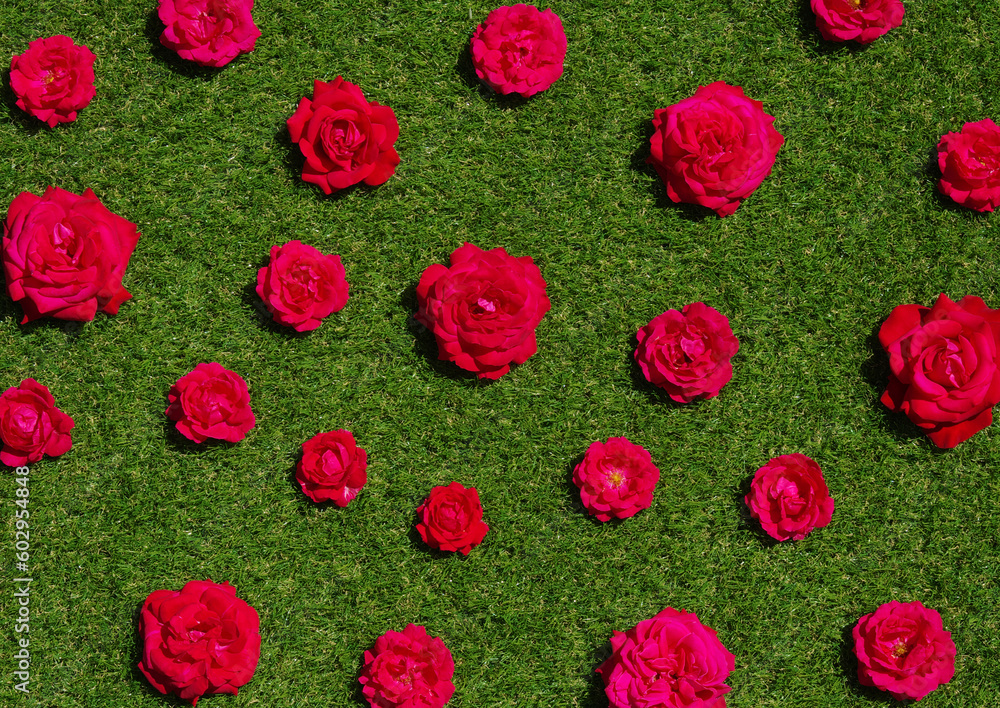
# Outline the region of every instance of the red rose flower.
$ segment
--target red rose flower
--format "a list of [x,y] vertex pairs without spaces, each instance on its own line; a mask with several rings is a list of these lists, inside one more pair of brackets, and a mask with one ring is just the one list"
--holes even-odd
[[353,435],[347,430],[341,429],[318,434],[301,445],[304,453],[297,466],[296,477],[304,493],[315,502],[332,501],[344,508],[366,484],[367,455],[364,449],[357,447]]
[[901,0],[811,0],[812,9],[816,16],[817,26],[824,39],[830,41],[842,41],[855,40],[863,44],[870,43],[890,30],[901,25],[905,10]]
[[637,332],[638,346],[633,355],[646,380],[665,390],[675,402],[688,403],[699,397],[707,399],[717,396],[719,392],[732,378],[731,358],[738,352],[739,344],[731,329],[727,317],[700,301],[685,306],[682,311],[669,310],[656,317]]
[[725,694],[732,690],[724,682],[735,666],[735,658],[718,639],[714,630],[702,624],[695,614],[668,607],[652,618],[641,622],[625,633],[615,631],[611,641],[613,653],[596,671],[602,676],[611,708],[726,708]]
[[442,551],[458,551],[467,556],[472,548],[481,543],[490,527],[482,521],[483,511],[476,488],[466,488],[456,482],[451,482],[447,487],[441,486],[434,487],[427,498],[417,509],[419,520],[416,527],[423,541],[433,548]]
[[858,677],[861,684],[887,691],[898,700],[912,699],[920,700],[940,685],[949,682],[953,676],[956,648],[950,633],[944,630],[941,616],[937,611],[925,607],[918,601],[906,603],[892,601],[880,606],[875,612],[861,617],[853,630],[854,650],[858,660]]
[[938,144],[938,162],[942,175],[939,185],[939,191],[963,206],[980,211],[992,212],[1000,203],[1000,128],[990,118],[979,121],[965,123],[960,133],[949,132],[942,137]]
[[41,460],[44,454],[57,457],[71,449],[72,443],[70,432],[74,426],[74,420],[55,406],[54,399],[47,387],[30,378],[21,381],[20,386],[8,388],[0,397],[0,439],[4,445],[0,453],[0,463],[16,467]]
[[826,526],[831,521],[834,505],[820,467],[815,461],[805,455],[794,453],[773,458],[756,472],[745,501],[755,519],[759,520],[764,531],[778,541],[801,540],[815,528]]
[[177,430],[187,438],[197,443],[205,442],[209,438],[236,442],[242,440],[255,423],[255,417],[251,409],[247,384],[239,375],[214,363],[199,363],[191,372],[182,377],[172,386],[168,395],[169,405],[165,413],[170,420],[175,421]]
[[607,522],[613,517],[621,519],[628,518],[651,505],[654,489],[660,477],[660,470],[653,464],[650,453],[642,447],[632,443],[624,437],[611,437],[605,444],[595,440],[589,447],[583,459],[574,469],[573,481],[580,490],[582,503],[586,509],[600,521]]
[[408,624],[402,632],[388,631],[377,639],[373,649],[365,652],[362,672],[359,678],[364,696],[373,708],[441,708],[451,699],[455,689],[452,679],[455,668],[451,653],[440,638],[429,636],[423,626]]
[[471,54],[477,76],[491,89],[502,94],[518,93],[526,98],[549,88],[562,74],[567,45],[567,39],[559,17],[550,9],[541,12],[533,5],[516,4],[512,6],[502,6],[490,12],[485,22],[478,26],[471,38]]
[[1000,376],[998,354],[1000,350],[1000,310],[989,309],[981,298],[968,296],[955,303],[942,293],[932,308],[914,304],[896,306],[880,329],[879,339],[890,360],[889,383],[880,401],[892,410],[904,412],[939,448],[952,448],[992,423],[992,407],[1000,401]]
[[395,171],[400,159],[394,147],[399,134],[399,127],[393,109],[367,100],[359,87],[338,77],[332,82],[314,81],[314,99],[302,98],[296,111],[287,123],[292,141],[298,144],[305,158],[302,176],[304,181],[317,185],[327,194],[361,182],[373,186],[384,184]]
[[131,295],[122,285],[122,279],[140,235],[135,224],[109,211],[89,188],[80,196],[53,186],[40,197],[28,192],[21,192],[10,205],[4,225],[2,257],[8,292],[13,300],[21,302],[24,313],[22,324],[46,316],[67,320],[90,321],[99,310],[113,316]]
[[76,119],[78,111],[87,106],[96,94],[94,83],[95,79],[93,67],[96,56],[85,46],[78,46],[70,38],[62,35],[33,40],[24,54],[12,56],[10,67],[11,88],[17,97],[16,106],[44,122],[51,128],[60,123],[72,122]]
[[546,284],[531,257],[512,258],[502,247],[485,252],[473,244],[466,243],[451,254],[451,268],[435,264],[424,270],[416,290],[419,308],[415,318],[433,332],[437,341],[440,359],[453,362],[463,369],[477,373],[480,378],[496,379],[508,372],[511,363],[522,364],[537,351],[535,329],[551,305],[546,293]]
[[346,272],[338,255],[325,255],[315,248],[294,239],[280,247],[275,245],[271,248],[269,265],[258,270],[256,291],[265,303],[277,323],[291,327],[300,332],[314,330],[320,326],[322,318],[342,309],[347,302],[349,286],[346,280]]
[[746,98],[741,87],[730,86],[720,81],[699,88],[693,96],[666,108],[654,110],[654,133],[650,139],[651,153],[647,160],[656,170],[673,201],[698,204],[713,209],[721,218],[730,215],[751,195],[769,174],[784,139],[773,127],[774,117],[763,112],[761,102]]
[[256,40],[261,34],[252,17],[253,0],[159,0],[159,17],[166,26],[160,37],[161,45],[177,52],[182,59],[193,61],[202,66],[220,67],[224,66],[241,54],[253,51]]
[[236,695],[239,688],[252,679],[260,656],[261,642],[258,613],[235,594],[235,589],[226,583],[219,584],[208,580],[188,582],[179,592],[164,589],[155,591],[146,598],[139,619],[139,632],[143,642],[143,655],[138,667],[155,688],[165,694],[171,693],[196,705],[200,696],[225,693]]

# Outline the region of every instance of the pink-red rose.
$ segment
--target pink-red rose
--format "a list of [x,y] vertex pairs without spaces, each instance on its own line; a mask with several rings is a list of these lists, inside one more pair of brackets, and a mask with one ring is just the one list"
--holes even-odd
[[203,66],[220,67],[224,66],[241,54],[254,50],[256,40],[261,34],[252,17],[253,0],[159,0],[159,17],[166,27],[160,37],[161,45],[175,51],[182,58]]
[[853,630],[854,650],[858,660],[858,677],[861,684],[887,691],[898,700],[912,699],[920,700],[940,685],[949,682],[953,676],[956,647],[949,632],[944,631],[942,619],[937,611],[925,607],[918,601],[906,603],[892,601],[880,606],[875,612],[861,617]]
[[452,679],[455,666],[451,653],[440,638],[429,636],[423,626],[408,624],[402,632],[388,631],[377,639],[373,648],[364,653],[364,665],[359,679],[364,697],[373,708],[441,708],[451,699],[455,689]]
[[638,343],[634,357],[644,376],[649,382],[665,390],[675,402],[688,403],[699,397],[707,399],[717,396],[719,392],[732,378],[732,358],[738,352],[739,344],[731,329],[727,317],[700,301],[685,306],[682,311],[669,310],[656,317],[636,333]]
[[349,286],[346,280],[346,272],[338,255],[325,255],[312,246],[293,240],[281,246],[272,245],[269,264],[258,271],[256,291],[278,324],[289,326],[300,332],[313,330],[319,327],[323,318],[342,309],[347,303]]
[[252,679],[259,660],[261,645],[258,614],[250,605],[236,596],[234,588],[225,583],[219,584],[207,580],[188,582],[179,592],[164,589],[155,591],[146,598],[139,619],[139,630],[143,645],[143,654],[138,667],[155,688],[165,694],[173,694],[195,705],[201,696],[215,694],[237,694],[239,688]]
[[598,441],[591,443],[582,460],[574,469],[573,481],[580,490],[582,505],[601,522],[609,521],[612,517],[622,519],[630,517],[651,505],[654,489],[660,477],[660,470],[653,464],[650,453],[644,448],[631,442],[623,437],[612,437],[605,443]]
[[10,67],[11,88],[17,97],[16,106],[44,122],[51,128],[60,123],[72,122],[76,119],[78,111],[87,106],[96,94],[94,83],[95,77],[93,67],[96,57],[87,47],[76,45],[71,38],[60,35],[33,40],[24,54],[12,56]]
[[340,429],[315,435],[302,445],[302,457],[297,465],[296,478],[305,494],[316,502],[332,501],[340,507],[345,507],[367,483],[367,454],[363,448],[357,447],[355,439],[349,431]]
[[814,529],[828,525],[832,518],[834,505],[820,467],[814,460],[802,454],[794,453],[773,458],[765,465],[758,469],[751,484],[750,492],[744,498],[753,518],[759,520],[764,531],[778,541],[801,540]]
[[842,41],[855,40],[863,44],[870,43],[890,30],[901,25],[905,10],[901,0],[811,0],[812,9],[816,16],[817,27],[825,40],[832,41]]
[[567,45],[567,40],[560,18],[550,9],[541,11],[533,5],[518,4],[511,6],[502,6],[490,12],[485,21],[477,27],[471,38],[471,54],[477,76],[490,88],[502,94],[518,93],[526,98],[549,88],[562,74]]
[[719,81],[699,88],[693,96],[663,109],[655,109],[653,118],[654,132],[650,140],[651,152],[647,160],[655,169],[666,187],[668,195],[673,201],[698,204],[713,209],[721,218],[730,215],[752,194],[769,174],[784,139],[773,127],[774,117],[763,112],[762,103],[745,97],[742,88]]
[[122,285],[122,279],[140,235],[135,224],[108,210],[89,188],[79,195],[51,186],[41,197],[22,191],[10,205],[4,225],[2,257],[8,292],[13,300],[21,302],[24,313],[22,324],[46,316],[69,320],[87,321],[93,319],[98,310],[113,315],[131,295]]
[[57,456],[66,452],[73,446],[70,432],[74,426],[74,420],[55,406],[54,398],[47,387],[30,378],[21,381],[20,386],[8,388],[0,397],[0,439],[3,445],[0,455],[0,463],[15,467],[39,461],[44,455]]
[[731,689],[724,682],[735,667],[735,658],[718,639],[715,631],[701,623],[695,614],[668,607],[650,619],[644,620],[625,633],[615,631],[611,641],[613,653],[596,671],[602,676],[611,708],[726,708],[725,696]]
[[942,137],[937,146],[939,167],[942,173],[939,183],[939,191],[963,206],[980,211],[991,212],[1000,204],[1000,128],[990,118],[979,121],[965,123],[960,133],[949,132]]
[[952,448],[992,423],[992,407],[1000,401],[1000,310],[989,309],[981,298],[969,295],[956,303],[942,293],[932,308],[912,304],[895,307],[880,329],[879,340],[889,356],[890,372],[887,388],[881,398],[882,403],[894,411],[903,411],[940,448]]
[[472,548],[481,543],[489,529],[488,525],[482,521],[483,511],[476,488],[467,488],[456,482],[452,482],[447,486],[435,486],[417,510],[419,520],[416,527],[423,541],[436,550],[460,552],[464,555],[468,555]]
[[381,185],[393,175],[400,159],[394,147],[399,134],[397,119],[391,108],[366,99],[360,88],[339,76],[332,82],[315,81],[313,99],[302,98],[295,113],[286,121],[292,141],[298,144],[305,158],[302,176],[304,181],[318,186],[327,194],[361,182],[371,186]]
[[251,409],[247,383],[237,374],[213,362],[199,364],[190,372],[182,377],[172,386],[168,395],[169,405],[165,413],[170,420],[175,421],[177,430],[187,438],[199,444],[211,438],[233,442],[241,441],[255,424],[255,416]]
[[439,348],[439,359],[453,362],[464,370],[475,372],[481,378],[497,379],[508,372],[512,363],[522,364],[537,351],[535,329],[550,307],[545,281],[531,257],[512,257],[501,247],[486,252],[469,242],[451,253],[451,268],[436,263],[424,270],[416,291],[419,308],[415,318],[433,332]]

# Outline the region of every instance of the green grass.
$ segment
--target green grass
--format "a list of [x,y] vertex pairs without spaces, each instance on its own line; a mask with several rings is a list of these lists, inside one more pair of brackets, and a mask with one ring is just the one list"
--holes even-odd
[[[32,694],[17,706],[173,706],[139,675],[135,616],[147,593],[198,579],[228,581],[260,614],[264,646],[256,676],[237,696],[206,699],[205,706],[354,706],[362,654],[385,631],[417,622],[443,638],[456,659],[454,706],[606,706],[595,668],[609,653],[609,637],[668,606],[695,611],[737,657],[729,704],[738,708],[887,705],[881,693],[859,687],[845,631],[883,602],[917,600],[940,611],[958,649],[955,678],[920,703],[933,708],[993,705],[999,682],[1000,429],[990,427],[952,451],[940,452],[911,424],[878,403],[889,368],[874,333],[895,305],[973,294],[1000,308],[997,217],[963,210],[937,194],[933,149],[941,135],[985,116],[1000,120],[1000,6],[991,1],[907,0],[904,24],[865,49],[823,42],[805,0],[561,2],[554,6],[570,39],[565,74],[550,90],[527,101],[494,98],[475,83],[466,49],[470,33],[495,5],[469,2],[259,0],[253,14],[263,34],[254,52],[217,71],[189,66],[158,45],[154,2],[7,0],[0,9],[0,57],[21,53],[34,37],[65,33],[97,54],[97,96],[74,123],[49,130],[14,107],[8,83],[0,129],[0,202],[54,184],[77,193],[90,186],[111,210],[137,223],[142,234],[124,281],[135,299],[87,324],[46,321],[20,326],[20,306],[0,297],[0,387],[35,376],[76,421],[72,451],[32,466]],[[536,259],[553,305],[538,329],[539,354],[495,383],[483,383],[436,359],[434,340],[412,325],[418,276],[465,241]],[[731,218],[672,203],[645,161],[653,113],[717,79],[741,86],[769,112],[786,140],[771,175]],[[401,164],[389,183],[326,197],[299,179],[302,158],[284,128],[299,99],[339,73],[397,113]],[[716,399],[679,407],[644,381],[631,361],[635,331],[658,313],[702,299],[728,316],[741,345],[733,380]],[[251,286],[272,245],[295,238],[343,257],[351,301],[314,332],[303,336],[271,325]],[[774,545],[747,518],[741,502],[748,478],[771,456],[804,452],[820,463],[837,504],[832,523],[800,542]],[[622,523],[599,524],[587,516],[569,479],[573,463],[593,440],[622,435],[648,448],[663,474],[651,508]],[[192,446],[163,416],[170,385],[201,361],[217,361],[247,379],[258,424],[239,444]],[[348,427],[370,455],[368,487],[345,509],[316,507],[297,489],[292,476],[300,445],[315,432]],[[491,532],[468,557],[431,552],[413,531],[414,511],[432,486],[453,481],[478,487]],[[13,590],[0,590],[0,693],[12,706]],[[4,501],[2,557],[13,562],[13,505]]]

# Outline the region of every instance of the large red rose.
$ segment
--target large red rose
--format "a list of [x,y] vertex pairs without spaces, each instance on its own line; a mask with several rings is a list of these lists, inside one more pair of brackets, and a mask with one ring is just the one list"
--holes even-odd
[[222,67],[241,54],[254,50],[256,40],[261,34],[252,17],[253,0],[159,0],[159,17],[166,27],[159,38],[162,45],[177,52],[180,57],[203,66]]
[[646,161],[656,169],[672,201],[698,204],[713,209],[721,218],[730,215],[751,195],[769,174],[784,139],[773,127],[774,117],[763,112],[762,103],[745,97],[742,88],[719,81],[699,88],[693,96],[663,109],[654,110],[654,132],[650,140],[651,152]]
[[759,520],[764,531],[778,541],[801,540],[816,527],[824,527],[831,521],[834,505],[820,467],[813,459],[798,453],[792,453],[773,458],[756,472],[745,501],[755,519]]
[[602,676],[611,708],[726,708],[725,696],[731,689],[724,682],[735,667],[735,658],[718,639],[714,630],[702,624],[695,614],[668,607],[650,619],[642,621],[625,633],[615,631],[611,641],[613,653],[596,671]]
[[716,310],[699,301],[685,306],[682,311],[669,310],[656,317],[636,333],[638,344],[634,357],[646,379],[651,383],[665,390],[675,402],[688,403],[699,397],[708,399],[717,396],[722,387],[732,379],[731,359],[738,352],[739,344],[730,327],[728,319]]
[[70,432],[74,426],[73,419],[56,407],[54,399],[47,387],[30,378],[21,381],[20,386],[7,389],[0,397],[0,439],[4,445],[0,453],[0,463],[15,467],[39,461],[44,455],[57,456],[66,452],[73,446]]
[[302,176],[304,181],[317,185],[327,194],[361,182],[373,186],[383,184],[391,177],[400,161],[394,145],[399,135],[399,128],[393,109],[367,100],[359,87],[338,77],[332,82],[315,81],[313,99],[302,98],[296,111],[287,123],[292,141],[298,144],[305,158]]
[[1000,204],[1000,128],[990,118],[979,121],[965,123],[960,133],[949,132],[942,137],[937,146],[939,167],[942,173],[939,183],[939,191],[963,206],[980,211],[991,212]]
[[347,303],[349,286],[346,280],[346,272],[338,255],[325,255],[315,248],[293,239],[282,246],[272,245],[269,264],[258,271],[256,290],[277,323],[289,326],[300,332],[313,330],[319,327],[323,318],[342,309]]
[[992,423],[992,407],[1000,401],[1000,310],[989,309],[981,298],[970,295],[955,303],[942,293],[932,308],[912,304],[895,307],[880,329],[879,340],[889,356],[890,366],[889,383],[880,401],[892,410],[904,412],[940,448],[952,448]]
[[359,679],[364,697],[373,708],[441,708],[451,699],[455,689],[452,679],[455,665],[451,654],[440,637],[430,637],[423,626],[408,624],[402,632],[388,631],[377,639],[373,648],[364,653],[364,665]]
[[234,442],[240,441],[255,424],[255,416],[251,409],[247,383],[237,374],[213,362],[199,364],[190,372],[182,377],[172,386],[168,395],[169,405],[165,413],[170,420],[175,421],[177,430],[187,438],[199,444],[211,438]]
[[24,312],[23,323],[47,316],[63,319],[85,321],[92,320],[98,310],[113,315],[131,295],[122,285],[122,279],[140,235],[135,224],[108,210],[89,188],[79,195],[51,186],[41,197],[22,191],[10,205],[4,225],[2,257],[8,292],[13,300],[20,301]]
[[425,270],[417,286],[418,309],[415,318],[433,332],[437,341],[440,359],[453,362],[463,369],[477,373],[480,378],[496,379],[508,372],[512,363],[522,364],[537,351],[535,329],[550,307],[545,281],[531,257],[512,257],[501,247],[486,252],[469,242],[451,253],[450,269],[436,263]]
[[875,612],[861,617],[853,630],[854,650],[858,660],[858,677],[861,684],[887,691],[898,700],[912,699],[920,700],[940,685],[949,682],[953,676],[956,647],[949,632],[944,630],[941,616],[937,611],[925,607],[918,601],[906,603],[892,601],[880,606]]
[[855,40],[863,44],[870,43],[890,30],[901,25],[905,10],[901,0],[811,0],[811,7],[816,16],[817,26],[823,38],[829,41],[842,41]]
[[239,688],[252,679],[259,660],[261,645],[258,615],[254,608],[236,596],[234,588],[225,583],[219,584],[207,580],[188,582],[180,591],[156,590],[148,596],[142,608],[139,620],[139,630],[143,645],[143,654],[138,667],[155,688],[165,694],[173,694],[196,705],[201,696],[215,694],[237,694]]
[[441,486],[434,487],[427,498],[417,509],[419,520],[416,526],[417,530],[424,542],[435,549],[443,551],[457,551],[467,556],[471,549],[481,543],[489,529],[488,525],[482,521],[483,511],[476,488],[466,488],[457,482],[451,482],[447,487]]
[[301,446],[303,454],[297,466],[296,477],[304,493],[316,502],[332,501],[341,507],[345,507],[367,483],[367,455],[365,450],[357,446],[353,435],[347,430],[340,429],[315,435]]
[[580,490],[582,503],[589,512],[602,522],[609,521],[612,517],[621,519],[630,517],[651,505],[654,489],[660,477],[660,470],[653,464],[650,453],[644,448],[631,442],[623,437],[611,437],[605,444],[595,440],[589,447],[583,459],[574,469],[573,481]]
[[17,97],[16,106],[43,121],[51,128],[60,123],[72,122],[76,119],[78,111],[87,106],[96,94],[94,83],[95,77],[93,67],[96,57],[87,47],[76,45],[71,38],[60,35],[30,41],[29,47],[23,54],[12,56],[10,78],[12,90]]
[[517,4],[512,6],[501,6],[490,12],[485,21],[477,27],[471,38],[471,54],[477,76],[490,88],[502,94],[518,93],[526,98],[549,88],[563,74],[563,64],[567,48],[567,40],[560,18],[550,9],[541,11],[533,5]]

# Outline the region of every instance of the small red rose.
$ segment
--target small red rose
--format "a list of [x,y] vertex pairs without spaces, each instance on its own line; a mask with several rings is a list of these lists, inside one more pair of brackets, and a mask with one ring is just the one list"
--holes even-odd
[[17,97],[16,105],[52,128],[58,124],[75,121],[78,112],[89,104],[96,94],[94,83],[95,77],[93,67],[96,57],[87,47],[76,45],[71,38],[60,35],[33,40],[24,54],[12,56],[10,67],[11,88]]
[[58,456],[68,451],[73,446],[70,432],[74,426],[74,420],[55,406],[55,401],[48,388],[32,378],[22,380],[18,387],[8,388],[0,397],[0,439],[3,445],[0,455],[0,463],[16,467],[41,460],[43,455]]
[[699,88],[693,96],[663,109],[654,110],[654,132],[650,140],[651,152],[646,161],[654,167],[666,187],[668,195],[672,201],[698,204],[712,209],[721,217],[731,215],[760,185],[770,172],[785,138],[773,128],[774,117],[764,113],[761,102],[745,97],[742,88],[719,81]]
[[300,332],[313,330],[319,327],[323,318],[342,309],[347,303],[349,286],[346,280],[346,272],[338,255],[325,255],[315,248],[294,239],[282,246],[272,245],[269,264],[258,271],[256,291],[278,324],[289,326]]
[[861,617],[853,630],[854,650],[858,660],[858,678],[861,684],[887,691],[898,700],[920,700],[941,685],[949,682],[953,676],[956,647],[949,632],[944,630],[941,616],[937,611],[925,607],[918,601],[906,603],[892,601],[880,606],[875,612]]
[[181,58],[192,61],[202,66],[222,67],[237,57],[254,49],[256,40],[261,34],[252,17],[253,0],[159,0],[159,17],[166,27],[159,38],[162,45],[177,52]]
[[759,520],[764,531],[778,541],[801,540],[814,529],[828,525],[832,518],[834,505],[820,467],[814,460],[802,454],[794,453],[773,458],[756,472],[745,501],[755,519]]
[[622,519],[630,517],[651,505],[654,489],[660,477],[660,470],[653,464],[650,453],[644,448],[631,442],[623,437],[611,437],[605,444],[595,440],[589,447],[583,459],[574,469],[573,481],[580,490],[582,503],[589,513],[602,522],[609,521],[612,517]]
[[373,648],[364,653],[364,665],[359,679],[364,697],[373,708],[441,708],[449,701],[456,689],[452,681],[455,665],[451,654],[440,637],[430,637],[423,626],[408,624],[402,632],[388,631],[377,639]]
[[316,502],[332,501],[341,507],[345,507],[367,483],[367,455],[365,450],[357,446],[353,435],[347,430],[340,429],[315,435],[302,445],[303,454],[297,466],[296,477],[304,493]]
[[567,40],[560,18],[550,9],[541,11],[533,5],[518,4],[511,6],[501,6],[490,12],[485,21],[473,33],[470,44],[473,63],[477,75],[489,88],[502,94],[517,93],[526,98],[549,88],[562,74],[567,45]]
[[424,542],[434,549],[444,551],[457,551],[467,556],[472,548],[481,543],[489,529],[488,525],[482,521],[483,511],[476,488],[467,488],[456,482],[451,482],[447,487],[441,486],[434,487],[427,498],[417,509],[419,519],[416,528]]
[[315,81],[313,99],[302,98],[295,113],[286,121],[292,141],[298,144],[305,158],[302,176],[304,181],[318,186],[327,194],[362,182],[371,186],[381,185],[393,175],[400,159],[394,147],[399,134],[399,127],[393,109],[366,99],[360,88],[339,76],[332,82]]
[[177,430],[187,438],[199,444],[211,438],[233,442],[241,441],[255,424],[255,417],[251,409],[247,383],[237,374],[213,362],[199,364],[190,372],[182,377],[171,387],[168,397],[169,405],[165,413],[170,420],[175,421]]
[[939,182],[939,191],[963,206],[983,212],[991,212],[1000,205],[1000,128],[990,118],[979,121],[965,123],[959,133],[949,132],[942,137],[937,147],[939,168],[943,174]]
[[811,0],[811,7],[816,16],[817,26],[823,38],[829,41],[844,41],[855,40],[863,44],[870,43],[890,30],[901,25],[905,10],[901,0]]
[[216,694],[237,694],[239,688],[252,679],[259,660],[261,645],[258,615],[254,608],[236,596],[234,588],[225,583],[219,584],[207,580],[188,582],[180,591],[158,590],[150,594],[144,603],[139,620],[139,631],[143,644],[143,653],[138,667],[155,688],[165,694],[174,694],[195,706],[200,696]]

